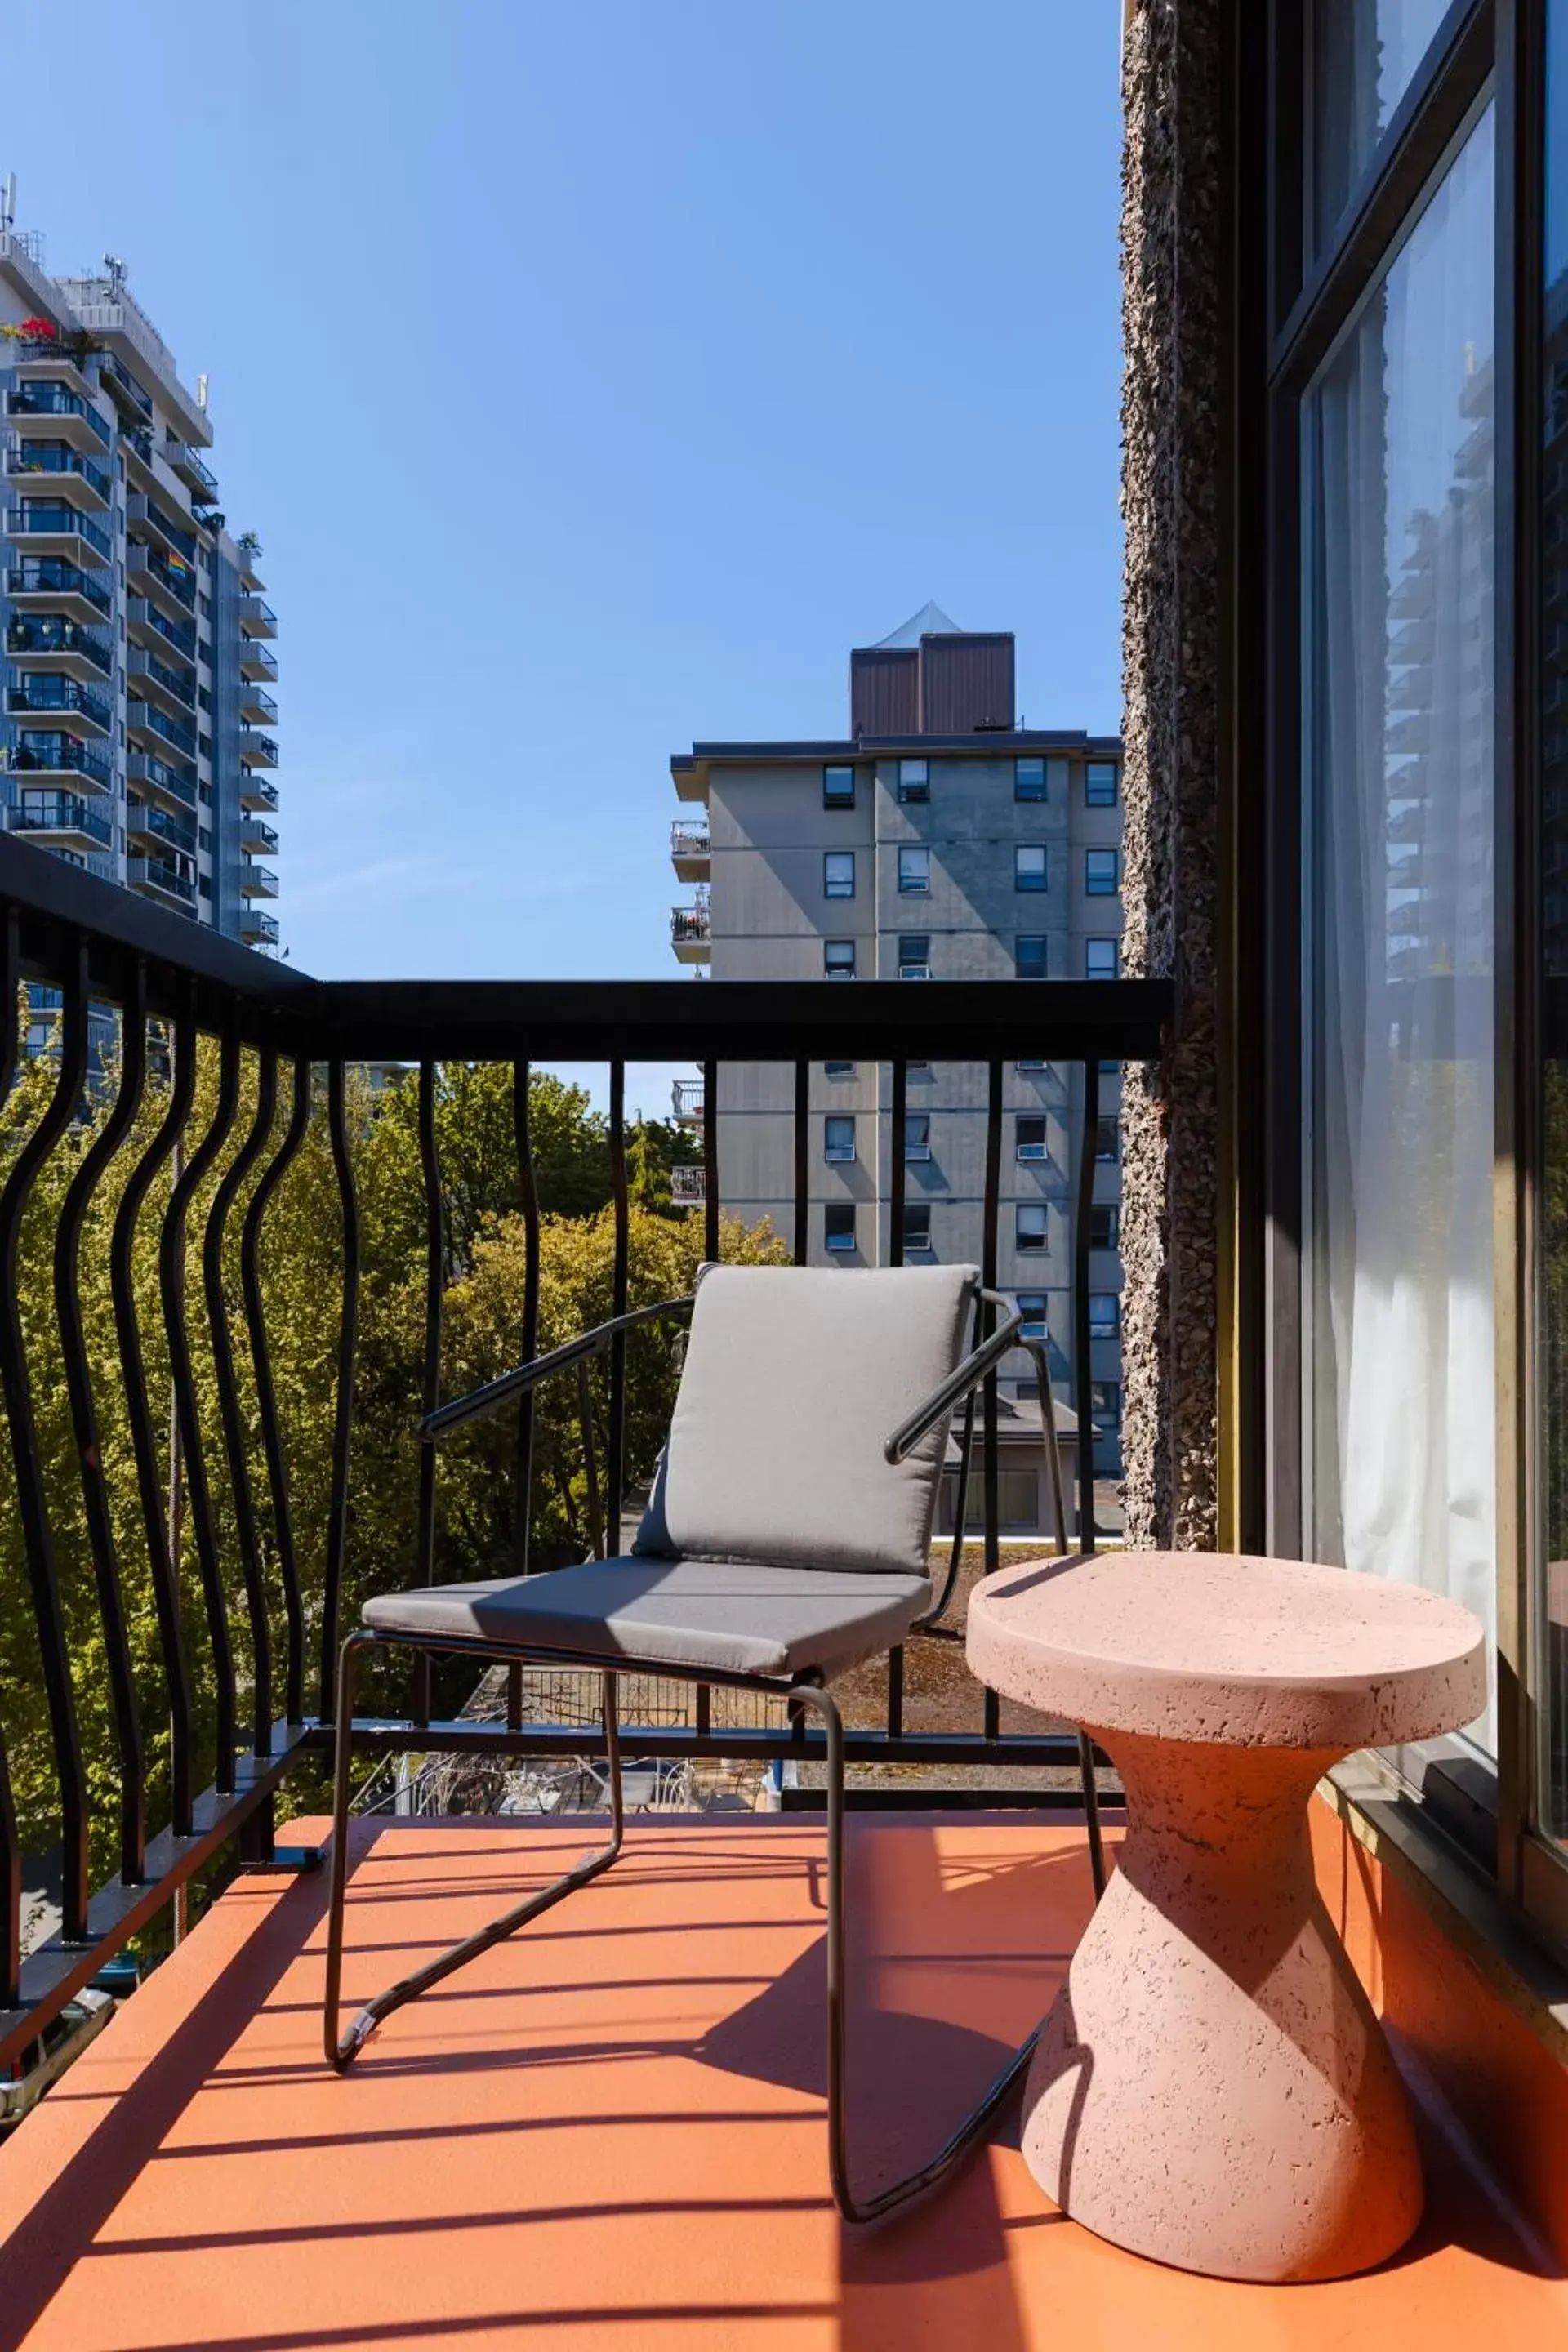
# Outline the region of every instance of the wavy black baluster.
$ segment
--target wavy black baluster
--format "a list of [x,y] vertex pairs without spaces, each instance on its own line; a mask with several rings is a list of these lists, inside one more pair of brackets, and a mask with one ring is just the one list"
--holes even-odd
[[[612,1278],[612,1317],[619,1317],[627,1311],[629,1274],[629,1218],[625,1131],[625,1064],[617,1059],[610,1067],[609,1139],[614,1213],[614,1247]],[[609,1408],[606,1475],[609,1484],[607,1519],[609,1553],[618,1557],[621,1546],[626,1445],[626,1333],[620,1331],[612,1338],[609,1359]]]
[[37,1632],[60,1805],[62,1831],[62,1937],[68,1941],[86,1940],[89,1892],[89,1819],[86,1781],[76,1717],[68,1654],[32,1395],[19,1291],[19,1244],[25,1211],[44,1162],[68,1128],[81,1099],[88,1061],[88,957],[86,940],[76,935],[67,950],[62,1042],[58,1078],[46,1110],[21,1147],[0,1194],[0,1386],[9,1426],[22,1538]]
[[[260,1757],[270,1753],[272,1720],[271,1634],[249,1465],[247,1436],[239,1399],[225,1282],[224,1250],[228,1219],[241,1189],[270,1137],[276,1108],[276,1055],[265,1050],[258,1057],[256,1108],[249,1130],[214,1192],[204,1234],[203,1267],[209,1330],[251,1640],[253,1683],[252,1751]],[[238,1044],[232,1040],[237,1078]],[[231,1039],[226,1036],[223,1051],[230,1052]]]
[[56,1234],[53,1270],[56,1310],[81,1484],[85,1518],[100,1608],[121,1772],[121,1874],[125,1883],[139,1884],[145,1875],[144,1755],[132,1664],[79,1296],[80,1244],[85,1220],[96,1190],[136,1119],[143,1096],[146,1063],[146,969],[139,958],[132,967],[122,1009],[120,1080],[114,1103],[67,1190]]
[[1084,1063],[1084,1096],[1074,1230],[1073,1302],[1074,1399],[1078,1423],[1079,1516],[1079,1549],[1085,1556],[1092,1554],[1096,1544],[1089,1306],[1091,1213],[1098,1149],[1100,1070],[1098,1061],[1090,1056]]
[[[174,1051],[169,1102],[160,1128],[131,1171],[119,1204],[110,1243],[110,1286],[127,1407],[170,1711],[172,1824],[176,1836],[193,1833],[192,1708],[181,1615],[177,1561],[174,1559],[163,1496],[158,1444],[150,1406],[133,1276],[134,1246],[139,1212],[155,1176],[173,1154],[188,1119],[194,1091],[195,1055]],[[195,1034],[194,986],[185,990],[179,1031]]]
[[[195,1541],[215,1676],[215,1785],[220,1793],[232,1793],[236,1785],[236,1698],[234,1666],[222,1570],[185,1318],[186,1225],[190,1204],[226,1145],[238,1106],[239,1050],[231,1011],[222,1038],[216,1105],[211,1125],[174,1182],[160,1235],[160,1284],[189,1512]],[[193,1087],[199,1037],[194,1021],[181,1023],[175,1058],[191,1064]]]
[[286,1715],[291,1724],[303,1717],[304,1622],[284,1452],[276,1405],[259,1270],[259,1246],[263,1220],[275,1192],[298,1154],[308,1128],[311,1105],[311,1064],[302,1054],[293,1063],[293,1097],[289,1122],[280,1144],[258,1180],[247,1208],[241,1237],[241,1276],[263,1448],[268,1481],[286,1626]]
[[[994,1058],[988,1065],[987,1118],[983,1237],[983,1285],[989,1289],[996,1287],[1002,1127],[1002,1062]],[[995,1370],[985,1375],[983,1391],[984,1562],[986,1575],[994,1574],[1000,1565],[999,1536],[998,1392]],[[987,1739],[996,1739],[1000,1729],[998,1695],[988,1686],[984,1693],[984,1730]],[[988,1301],[982,1301],[982,1338],[989,1338],[995,1329],[995,1307]]]
[[325,1723],[334,1720],[340,1616],[344,1560],[353,1428],[361,1260],[360,1220],[347,1125],[345,1066],[336,1059],[328,1066],[329,1130],[342,1210],[343,1288],[340,1325],[331,1482],[326,1534],[318,1699],[319,1718]]
[[[421,1420],[435,1411],[440,1401],[440,1370],[445,1263],[445,1221],[436,1131],[436,1062],[427,1056],[418,1066],[418,1136],[426,1212],[426,1322],[421,1388]],[[420,1440],[416,1569],[416,1580],[427,1586],[434,1584],[437,1462],[436,1440],[423,1435]],[[430,1661],[422,1652],[415,1659],[412,1719],[421,1727],[428,1723],[430,1706]]]
[[[0,2006],[14,2009],[18,2005],[21,1948],[22,1852],[5,1744],[0,1732]],[[18,1049],[19,935],[16,909],[7,906],[0,916],[0,989],[4,997],[3,1016],[0,1020],[0,1106],[7,1099],[15,1078]]]

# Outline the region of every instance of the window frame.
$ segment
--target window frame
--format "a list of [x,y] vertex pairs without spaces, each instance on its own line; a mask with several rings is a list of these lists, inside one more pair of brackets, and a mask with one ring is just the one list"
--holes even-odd
[[[1049,1160],[1048,1122],[1046,1113],[1015,1113],[1015,1160],[1020,1163],[1036,1165],[1047,1164]],[[1023,1132],[1026,1128],[1039,1129],[1037,1139],[1026,1142]]]
[[[1084,977],[1092,981],[1119,981],[1121,977],[1121,942],[1119,939],[1104,935],[1084,939]],[[1110,969],[1099,971],[1095,969],[1096,961],[1109,962]]]
[[[931,797],[930,758],[912,756],[908,758],[900,757],[897,763],[896,793],[898,803],[902,805],[929,803]],[[906,771],[917,768],[921,772],[918,778],[908,777]]]
[[[824,977],[830,979],[855,978],[858,971],[857,941],[853,939],[823,939]],[[847,951],[847,956],[841,952],[837,962],[831,960],[835,950]]]
[[[823,1125],[823,1157],[826,1163],[837,1165],[852,1165],[858,1160],[858,1145],[855,1113],[824,1113]],[[848,1128],[848,1149],[835,1148],[834,1130]]]
[[[928,1201],[911,1201],[906,1198],[902,1212],[902,1224],[900,1237],[901,1249],[904,1255],[924,1255],[933,1254],[933,1244],[931,1237],[931,1203]],[[918,1237],[922,1224],[924,1239]]]
[[[1104,808],[1116,808],[1120,802],[1121,762],[1113,759],[1099,760],[1090,759],[1085,761],[1083,775],[1084,802],[1085,807]],[[1108,792],[1096,779],[1109,772],[1110,785]]]
[[[1049,1210],[1047,1202],[1037,1200],[1015,1202],[1015,1250],[1019,1255],[1049,1256]],[[1037,1229],[1039,1240],[1026,1238],[1026,1234],[1032,1235]],[[1040,1222],[1037,1230],[1032,1221],[1037,1217]]]
[[[1014,799],[1016,803],[1042,804],[1048,801],[1049,770],[1045,755],[1019,754],[1015,756]],[[1034,778],[1025,778],[1024,770],[1037,768],[1039,772],[1037,790],[1034,788]]]
[[906,1163],[929,1163],[933,1157],[931,1141],[931,1114],[927,1112],[910,1112],[905,1110],[903,1159]]
[[[1084,893],[1087,898],[1112,898],[1120,895],[1121,884],[1121,853],[1119,848],[1107,845],[1088,845],[1084,851]],[[1110,860],[1109,880],[1095,878],[1096,861]]]
[[[839,901],[854,900],[856,894],[856,852],[850,850],[827,850],[823,853],[823,893],[825,899]],[[847,862],[847,887],[844,887],[842,879],[836,880],[833,872],[836,863],[841,865]]]
[[[928,845],[918,843],[907,843],[897,845],[897,893],[900,898],[912,896],[929,898],[931,894],[931,851]],[[907,871],[921,877],[917,880],[906,878],[906,860],[911,861]]]
[[[931,976],[931,938],[929,934],[898,934],[898,975],[900,981],[930,980]],[[919,942],[921,953],[910,952]]]
[[[1014,940],[1015,977],[1021,980],[1048,980],[1049,974],[1048,937],[1042,934],[1016,934]],[[1026,946],[1040,949],[1038,971],[1025,970],[1023,950]]]
[[[1023,842],[1015,844],[1014,863],[1014,888],[1016,893],[1044,893],[1049,888],[1049,856],[1047,844]],[[1037,871],[1024,861],[1038,858]]]
[[858,1250],[857,1203],[850,1202],[828,1202],[823,1203],[822,1244],[825,1252],[832,1255],[851,1254]]
[[[826,762],[822,767],[822,796],[824,808],[837,811],[854,810],[858,801],[858,782],[856,768],[852,763]],[[834,789],[829,780],[847,775],[849,781],[847,793]]]

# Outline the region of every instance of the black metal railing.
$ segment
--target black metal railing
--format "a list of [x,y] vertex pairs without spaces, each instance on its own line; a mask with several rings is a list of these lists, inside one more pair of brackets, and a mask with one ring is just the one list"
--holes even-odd
[[113,555],[109,535],[95,522],[71,505],[34,499],[7,510],[5,526],[8,536],[20,540],[30,536],[79,537],[109,562]]
[[12,596],[78,596],[107,617],[111,608],[111,599],[108,587],[61,558],[31,558],[18,565],[8,567],[6,573],[7,593]]
[[[27,1065],[16,1020],[0,1027],[0,1394],[8,1430],[16,1528],[0,1590],[12,1635],[0,1699],[0,2065],[16,2059],[48,2019],[231,1840],[269,1852],[273,1800],[289,1769],[330,1748],[338,1650],[363,1574],[355,1555],[389,1499],[354,1487],[354,1446],[383,1369],[360,1354],[390,1209],[380,1191],[362,1219],[357,1167],[386,1107],[360,1072],[409,1068],[407,1197],[398,1207],[420,1301],[397,1425],[407,1515],[395,1538],[400,1574],[431,1579],[439,1560],[436,1445],[417,1422],[442,1403],[443,1339],[463,1171],[444,1164],[436,1091],[500,1065],[522,1276],[515,1357],[541,1352],[542,1178],[531,1129],[531,1073],[556,1062],[606,1064],[605,1303],[624,1313],[632,1273],[627,1065],[695,1063],[712,1107],[725,1063],[786,1067],[795,1206],[775,1247],[799,1264],[807,1257],[812,1064],[836,1055],[889,1066],[892,1132],[903,1129],[911,1055],[981,1066],[986,1140],[982,1276],[996,1287],[1006,1063],[1042,1053],[1076,1077],[1079,1150],[1073,1271],[1079,1544],[1095,1543],[1089,1306],[1090,1220],[1100,1065],[1157,1055],[1171,993],[1163,982],[779,984],[318,982],[21,843],[0,836],[0,997],[15,1007],[22,982],[57,993],[59,1024],[52,1051]],[[880,1719],[847,1733],[850,1760],[944,1771],[973,1765],[1077,1766],[1074,1738],[1003,1730],[996,1695],[976,1691],[973,1728],[919,1732],[905,1725],[903,1654],[893,1654]],[[439,1712],[425,1675],[406,1703],[357,1727],[367,1750],[545,1758],[602,1753],[602,1736],[575,1724],[525,1722],[517,1675],[496,1724]],[[634,1732],[648,1757],[812,1760],[821,1746],[803,1723],[726,1723],[700,1692],[690,1722]],[[605,1353],[594,1517],[609,1549],[619,1549],[634,1437],[626,1337]],[[727,1244],[718,1157],[722,1115],[707,1118],[689,1248],[712,1259]],[[290,1289],[274,1286],[300,1178],[331,1257]],[[998,1391],[993,1371],[978,1411],[986,1564],[1000,1561]],[[59,1933],[25,1952],[21,1897],[41,1844],[58,1851]],[[539,1433],[530,1391],[508,1435],[507,1477],[527,1497]],[[298,1359],[315,1366],[323,1403],[303,1453],[298,1407],[278,1373]],[[104,1251],[113,1321],[84,1313],[83,1285]],[[900,1263],[907,1180],[891,1157],[890,1258]],[[37,1297],[40,1231],[52,1263],[53,1319]],[[112,1745],[112,1769],[89,1770],[89,1734]],[[116,1048],[100,1043],[106,1008],[115,1015]],[[526,1507],[515,1557],[530,1564]]]
[[111,485],[109,476],[93,462],[67,445],[23,439],[6,451],[5,470],[11,477],[68,476],[81,479],[107,506],[111,500]]
[[6,394],[6,414],[13,416],[68,416],[82,419],[106,449],[112,446],[112,432],[105,421],[90,404],[61,383],[37,381],[18,384]]
[[102,675],[112,677],[114,661],[111,641],[74,620],[57,614],[19,612],[12,614],[6,625],[5,646],[8,652],[20,655],[69,655],[82,657]]

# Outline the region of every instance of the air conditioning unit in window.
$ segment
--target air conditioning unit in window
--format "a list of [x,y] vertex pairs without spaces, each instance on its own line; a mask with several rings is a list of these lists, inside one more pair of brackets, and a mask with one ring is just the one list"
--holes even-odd
[[910,963],[899,965],[899,979],[903,980],[926,981],[931,980],[931,968],[929,963]]

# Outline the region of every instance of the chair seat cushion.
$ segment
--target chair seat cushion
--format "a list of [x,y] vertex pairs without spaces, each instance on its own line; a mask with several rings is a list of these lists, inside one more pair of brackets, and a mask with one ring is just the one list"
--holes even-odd
[[613,1661],[773,1676],[795,1675],[815,1667],[829,1679],[899,1643],[931,1601],[929,1579],[894,1574],[631,1557],[584,1564],[521,1579],[448,1584],[376,1597],[363,1605],[364,1624],[384,1633],[483,1642],[522,1649],[572,1650]]

